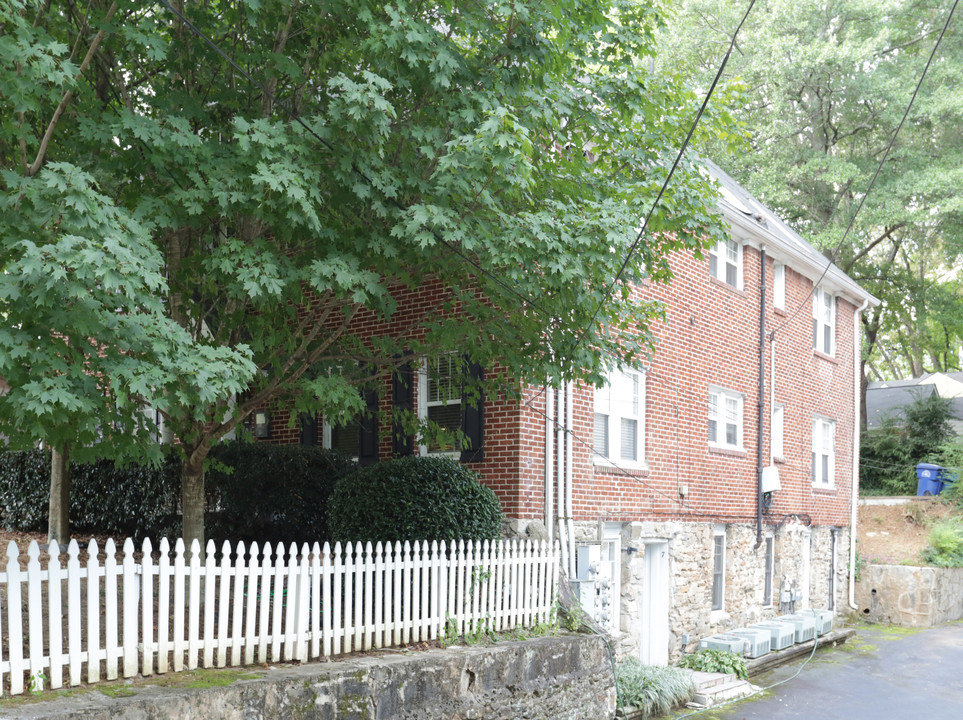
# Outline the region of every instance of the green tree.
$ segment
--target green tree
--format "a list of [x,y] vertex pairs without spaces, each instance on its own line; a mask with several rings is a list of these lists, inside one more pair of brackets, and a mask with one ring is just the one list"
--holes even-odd
[[[304,1],[263,3],[174,2],[172,6],[92,2],[89,13],[20,0],[4,2],[3,81],[34,86],[28,98],[7,91],[0,154],[18,160],[24,176],[38,163],[68,159],[94,176],[96,187],[146,229],[160,253],[170,292],[163,310],[197,345],[224,352],[183,383],[161,382],[164,419],[184,451],[182,490],[185,538],[203,538],[204,463],[212,446],[261,404],[332,413],[360,410],[357,387],[376,378],[405,352],[428,356],[458,350],[478,363],[504,369],[491,383],[601,378],[607,362],[633,363],[649,349],[648,323],[662,312],[659,305],[630,302],[631,283],[669,279],[668,253],[698,248],[721,231],[710,185],[690,156],[684,159],[610,299],[608,289],[655,198],[698,107],[696,98],[673,72],[653,71],[647,61],[664,14],[656,1],[600,0],[578,3],[527,0],[511,3]],[[402,328],[393,325],[399,292],[438,282],[438,302]],[[207,391],[206,382],[226,390],[229,365],[250,357],[256,367],[239,396]],[[722,112],[705,118],[699,133],[724,138],[729,118]],[[354,332],[360,320],[381,331],[363,339]],[[26,41],[30,53],[12,50]]]
[[[846,241],[839,245],[910,100],[953,3],[936,0],[830,0],[817,5],[775,0],[756,6],[744,28],[727,71],[729,82],[742,93],[742,102],[734,112],[745,128],[749,147],[732,154],[718,143],[709,143],[707,151],[844,270],[884,302],[863,317],[865,332],[864,365],[878,376],[918,376],[928,370],[958,369],[963,336],[959,312],[963,217],[959,187],[963,162],[963,106],[960,102],[963,36],[949,28],[908,118]],[[686,67],[697,82],[706,83],[746,7],[729,0],[684,0],[660,42],[665,62]]]
[[954,435],[950,420],[951,415],[950,400],[933,393],[927,396],[919,395],[908,406],[883,419],[881,426],[864,432],[860,448],[860,488],[871,494],[889,494],[893,495],[914,494],[917,484],[916,465],[921,462],[942,463],[947,444]]

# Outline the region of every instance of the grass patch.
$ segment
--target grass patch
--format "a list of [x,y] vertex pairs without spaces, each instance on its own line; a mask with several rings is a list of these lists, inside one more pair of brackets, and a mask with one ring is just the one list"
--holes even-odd
[[645,718],[663,714],[690,701],[695,691],[689,672],[673,667],[658,667],[644,665],[635,658],[630,658],[618,664],[616,671],[616,680],[619,700],[625,706],[632,706],[640,710]]

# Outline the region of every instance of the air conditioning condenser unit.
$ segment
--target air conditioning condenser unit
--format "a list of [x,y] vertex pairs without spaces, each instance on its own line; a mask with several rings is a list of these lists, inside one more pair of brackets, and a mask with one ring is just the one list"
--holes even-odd
[[816,632],[819,636],[823,635],[832,630],[834,618],[834,612],[829,610],[804,609],[795,614],[806,616],[810,616],[814,617],[816,626]]
[[747,641],[743,638],[730,633],[722,633],[702,639],[699,644],[699,649],[723,650],[735,653],[739,655],[743,655]]
[[731,633],[745,639],[747,642],[745,653],[748,658],[757,658],[770,652],[771,644],[771,636],[769,632],[763,629],[745,627],[731,631]]
[[770,647],[773,651],[787,648],[793,645],[795,641],[795,627],[791,623],[776,621],[768,621],[749,625],[750,629],[760,629],[770,632]]
[[816,637],[816,622],[815,617],[795,614],[793,615],[778,616],[777,620],[788,622],[792,624],[795,628],[795,642],[800,643],[812,640]]

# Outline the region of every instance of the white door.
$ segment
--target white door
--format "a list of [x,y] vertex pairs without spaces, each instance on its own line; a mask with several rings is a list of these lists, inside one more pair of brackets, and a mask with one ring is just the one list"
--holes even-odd
[[641,601],[641,618],[642,632],[640,654],[640,660],[647,665],[667,665],[669,650],[669,577],[668,541],[646,541],[645,546],[643,587]]
[[801,601],[796,603],[795,608],[797,611],[801,609],[810,607],[811,564],[811,529],[807,527],[803,529],[801,540],[801,576],[800,580],[801,584]]

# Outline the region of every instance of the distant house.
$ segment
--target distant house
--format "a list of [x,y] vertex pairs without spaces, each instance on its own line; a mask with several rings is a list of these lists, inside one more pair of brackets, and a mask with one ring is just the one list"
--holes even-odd
[[902,409],[918,399],[936,395],[950,400],[951,423],[957,435],[963,435],[963,372],[937,373],[924,374],[917,378],[872,382],[867,385],[866,395],[867,427],[870,429],[879,428],[886,417],[899,417]]
[[[682,251],[669,258],[676,277],[668,285],[641,285],[634,290],[639,301],[658,300],[666,305],[666,320],[653,327],[657,349],[650,361],[634,369],[612,371],[606,388],[569,384],[559,389],[524,387],[521,403],[488,397],[476,404],[461,396],[459,373],[487,370],[462,367],[456,358],[429,363],[416,357],[401,371],[384,376],[382,390],[365,397],[372,416],[358,423],[306,420],[297,428],[278,418],[271,441],[312,443],[342,448],[368,463],[397,455],[450,453],[470,465],[499,496],[514,533],[544,532],[561,541],[566,569],[574,579],[602,579],[584,598],[618,639],[620,652],[650,663],[664,663],[705,636],[777,615],[784,603],[844,611],[851,591],[851,526],[858,483],[860,312],[878,302],[826,259],[718,167],[709,165],[722,190],[719,207],[732,233],[701,258]],[[405,407],[448,427],[463,429],[471,448],[457,453],[400,434],[390,421],[393,407]],[[394,323],[403,326],[443,290],[437,282],[399,295]]]

